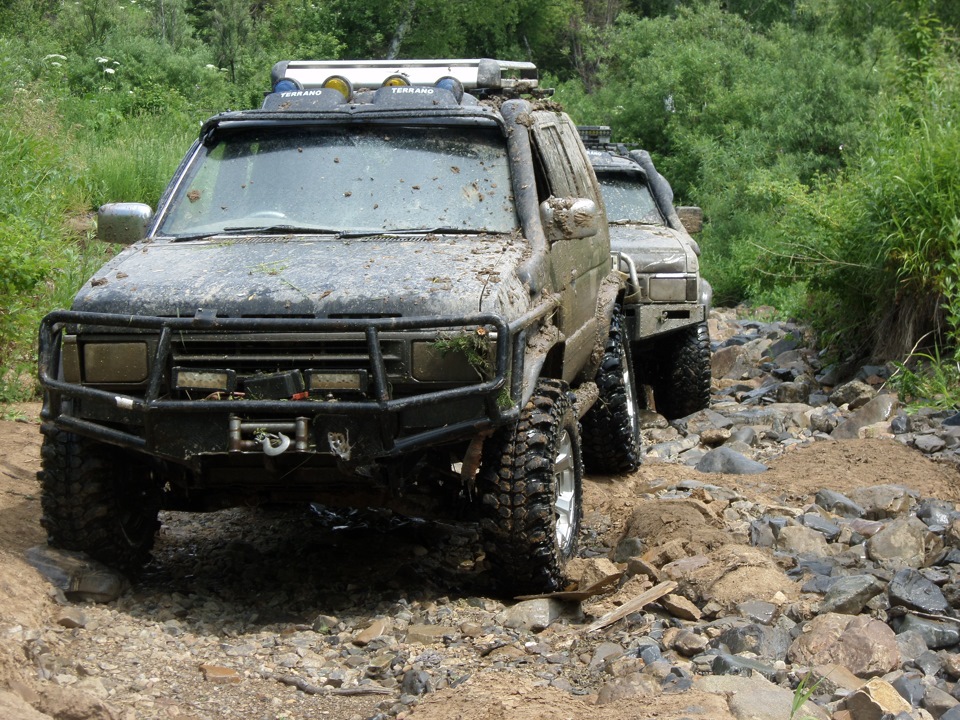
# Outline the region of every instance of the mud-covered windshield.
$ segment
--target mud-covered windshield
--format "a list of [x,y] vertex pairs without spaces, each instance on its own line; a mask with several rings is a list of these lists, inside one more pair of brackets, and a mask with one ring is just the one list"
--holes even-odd
[[275,126],[227,131],[200,153],[187,172],[159,228],[159,234],[180,238],[246,230],[351,233],[432,230],[508,233],[518,227],[505,141],[495,128],[369,126],[279,128]]
[[665,225],[665,221],[656,204],[646,180],[639,174],[612,173],[598,172],[597,175],[609,222],[614,223],[631,223]]

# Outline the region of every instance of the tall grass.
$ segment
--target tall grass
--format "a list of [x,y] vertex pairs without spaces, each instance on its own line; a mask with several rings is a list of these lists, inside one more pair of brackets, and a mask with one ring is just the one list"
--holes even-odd
[[89,194],[96,206],[108,202],[143,202],[155,207],[161,194],[195,135],[186,131],[183,127],[160,118],[143,118],[139,122],[127,124],[126,128],[106,145],[100,144],[90,149],[85,182]]
[[[93,239],[83,178],[85,168],[74,152],[77,146],[67,128],[62,125],[55,97],[41,81],[21,85],[23,66],[10,62],[0,62],[0,85],[7,90],[0,96],[0,175],[4,180],[4,190],[0,195],[0,401],[22,400],[35,394],[36,327],[44,312],[67,302],[83,281],[78,275],[105,256],[105,248]],[[0,58],[5,60],[25,52],[10,41],[0,41]]]

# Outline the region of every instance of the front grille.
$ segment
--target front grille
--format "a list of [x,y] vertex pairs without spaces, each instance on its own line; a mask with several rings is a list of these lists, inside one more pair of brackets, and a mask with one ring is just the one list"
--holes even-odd
[[[308,369],[328,371],[372,370],[366,337],[359,333],[228,333],[193,333],[173,332],[171,347],[171,365],[202,369],[233,369],[240,377],[261,373]],[[393,377],[405,376],[405,343],[398,339],[380,337],[380,346],[387,375]]]

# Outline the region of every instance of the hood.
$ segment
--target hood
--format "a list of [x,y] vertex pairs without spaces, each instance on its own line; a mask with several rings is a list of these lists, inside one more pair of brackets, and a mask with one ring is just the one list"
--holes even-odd
[[699,260],[692,240],[686,233],[663,226],[632,224],[610,224],[611,249],[628,255],[635,262],[637,273],[695,273],[699,271]]
[[525,243],[503,236],[424,236],[380,236],[357,239],[337,239],[314,236],[253,237],[177,242],[166,241],[138,243],[124,250],[85,284],[74,299],[73,310],[153,316],[192,317],[200,308],[219,317],[295,316],[449,316],[493,311],[512,318],[529,307],[529,294],[516,276],[516,269],[529,251]]

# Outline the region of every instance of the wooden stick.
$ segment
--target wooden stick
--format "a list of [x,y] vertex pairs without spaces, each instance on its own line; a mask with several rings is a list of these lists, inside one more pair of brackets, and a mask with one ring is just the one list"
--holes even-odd
[[290,675],[281,675],[264,671],[258,673],[265,679],[272,679],[284,684],[293,686],[306,694],[324,694],[346,696],[375,695],[385,695],[392,694],[394,690],[378,686],[359,686],[344,688],[337,688],[313,685],[302,678]]
[[618,608],[606,614],[586,627],[584,633],[590,633],[605,627],[623,618],[632,613],[640,610],[645,606],[671,592],[677,587],[677,583],[673,581],[664,581],[634,598]]

